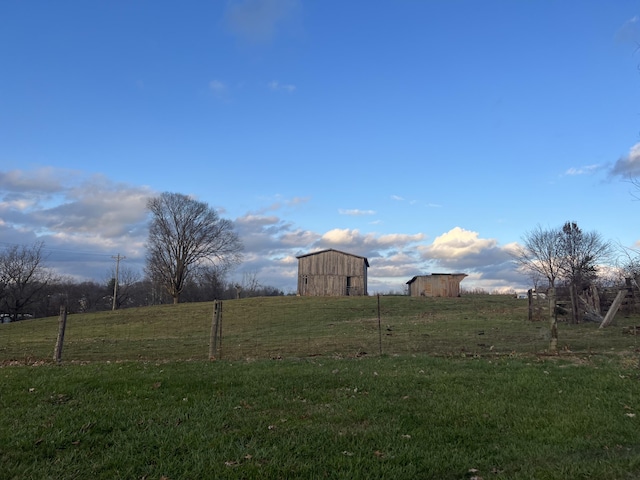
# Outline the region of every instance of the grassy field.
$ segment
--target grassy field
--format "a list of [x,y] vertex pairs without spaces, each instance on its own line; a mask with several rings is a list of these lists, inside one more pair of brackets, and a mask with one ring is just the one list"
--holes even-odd
[[576,325],[560,324],[559,353],[548,352],[547,324],[526,321],[526,302],[499,296],[471,296],[454,299],[381,298],[381,326],[378,330],[377,299],[303,299],[294,297],[228,301],[223,306],[223,361],[207,361],[212,304],[191,304],[70,316],[62,367],[51,362],[57,329],[57,319],[45,319],[0,326],[0,434],[0,479],[150,479],[253,478],[418,479],[631,479],[640,476],[640,392],[639,352],[634,336],[622,334],[623,327],[640,323],[639,317],[618,314],[615,325],[601,330],[592,324]]
[[[306,358],[320,356],[348,357],[424,353],[434,356],[485,356],[544,353],[549,346],[549,331],[547,322],[527,322],[527,302],[508,296],[471,295],[458,298],[418,298],[386,296],[379,299],[375,297],[271,297],[227,301],[223,303],[222,328],[222,359]],[[69,315],[62,358],[66,361],[171,360],[208,359],[213,303],[197,303],[119,310],[120,311]],[[640,325],[640,315],[626,316],[620,311],[613,326],[603,329],[592,323],[576,325],[559,323],[559,349],[576,354],[629,354],[639,347],[636,336],[621,334],[623,326]],[[0,326],[0,362],[16,361],[24,363],[52,359],[57,336],[58,319],[53,318],[25,321]]]

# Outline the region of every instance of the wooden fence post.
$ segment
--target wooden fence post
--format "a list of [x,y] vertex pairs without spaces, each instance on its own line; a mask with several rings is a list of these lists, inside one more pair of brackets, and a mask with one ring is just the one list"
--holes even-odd
[[57,340],[54,352],[54,361],[58,364],[60,364],[62,360],[62,354],[65,332],[66,327],[67,313],[66,306],[60,306],[59,327]]
[[221,324],[222,316],[222,301],[216,300],[214,302],[214,309],[211,328],[209,346],[209,359],[213,360],[222,356],[217,354],[221,349],[221,340],[222,328]]
[[557,352],[558,336],[557,320],[556,303],[556,292],[554,287],[548,289],[549,307],[550,338],[549,350],[553,352]]
[[380,294],[377,294],[377,313],[378,321],[379,341],[379,354],[382,355],[382,338],[381,323],[381,319],[380,298]]
[[599,327],[601,329],[605,327],[611,323],[621,304],[626,295],[626,290],[620,290],[617,295]]

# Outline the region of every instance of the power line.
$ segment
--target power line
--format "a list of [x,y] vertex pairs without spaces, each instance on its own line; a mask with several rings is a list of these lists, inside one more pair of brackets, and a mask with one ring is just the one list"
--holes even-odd
[[[112,255],[105,253],[100,253],[82,252],[75,250],[71,250],[56,248],[47,247],[46,244],[41,249],[52,253],[71,253],[75,255],[83,255],[101,257],[108,257]],[[2,245],[14,247],[27,247],[31,245],[13,243],[0,241],[1,246]]]

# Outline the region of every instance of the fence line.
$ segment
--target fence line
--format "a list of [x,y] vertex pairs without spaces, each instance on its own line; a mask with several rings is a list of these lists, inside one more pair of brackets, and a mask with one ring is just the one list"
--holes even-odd
[[[51,361],[51,352],[55,347],[54,362],[127,361],[204,360],[208,359],[243,360],[327,357],[356,358],[386,355],[507,356],[517,354],[537,354],[549,351],[551,335],[548,316],[542,321],[528,321],[529,303],[509,296],[491,295],[467,295],[459,298],[427,298],[392,296],[310,298],[306,297],[266,297],[195,304],[168,305],[94,314],[75,314],[65,317],[66,332],[62,334],[59,352],[56,346],[60,331],[60,319],[28,320],[0,326],[0,363],[16,362]],[[621,311],[615,317],[612,325],[602,329],[593,323],[571,325],[559,317],[557,348],[559,352],[591,352],[606,351],[633,352],[638,348],[636,332],[640,330],[640,315],[628,315]]]

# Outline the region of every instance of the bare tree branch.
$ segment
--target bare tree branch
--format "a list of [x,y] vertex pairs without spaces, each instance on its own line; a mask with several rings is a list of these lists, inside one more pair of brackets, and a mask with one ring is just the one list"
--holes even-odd
[[31,246],[13,246],[0,253],[0,308],[3,313],[8,313],[15,322],[21,314],[29,313],[28,309],[41,300],[42,294],[52,279],[53,275],[44,265],[43,251],[44,243],[37,242]]
[[185,285],[193,269],[208,262],[225,267],[239,263],[241,259],[242,244],[233,230],[233,224],[228,220],[219,218],[218,214],[205,203],[197,201],[183,194],[165,192],[158,197],[150,199],[147,206],[152,216],[149,232],[147,263],[147,270],[150,276],[159,280],[173,299],[173,303],[178,303]]

